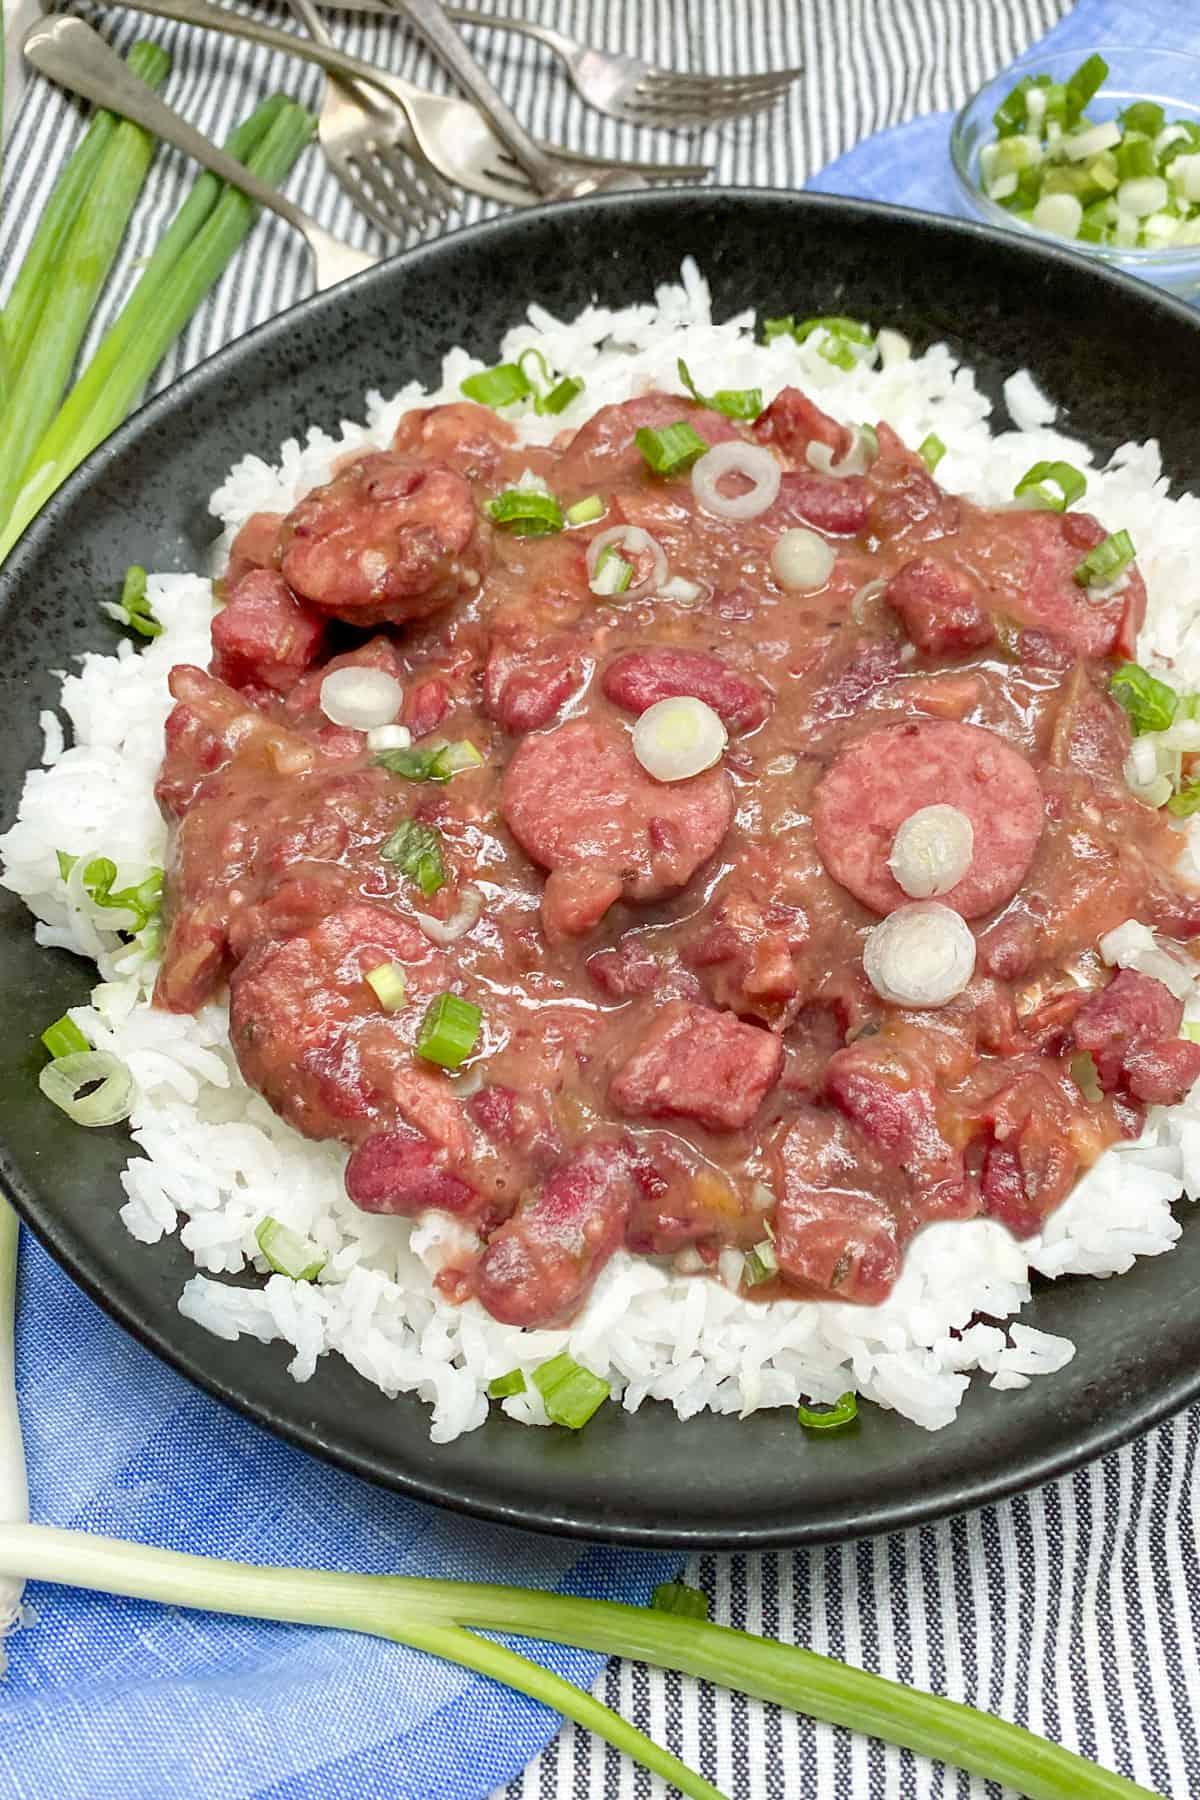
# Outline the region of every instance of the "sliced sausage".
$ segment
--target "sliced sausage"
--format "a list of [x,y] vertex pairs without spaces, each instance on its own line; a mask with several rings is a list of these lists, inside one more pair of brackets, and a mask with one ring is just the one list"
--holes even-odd
[[611,1101],[625,1116],[643,1118],[689,1118],[714,1131],[736,1130],[749,1123],[782,1070],[783,1044],[775,1034],[703,1005],[676,999],[663,1008],[631,1054],[614,1073],[609,1090]]
[[935,558],[926,556],[910,560],[891,578],[885,591],[886,602],[899,614],[910,640],[926,655],[939,656],[967,655],[991,643],[995,635],[993,622],[976,597],[967,579]]
[[901,1178],[884,1165],[845,1121],[827,1111],[803,1106],[777,1146],[776,1208],[774,1215],[775,1252],[782,1277],[806,1293],[869,1305],[885,1299],[900,1273],[904,1243],[911,1232]]
[[840,460],[851,448],[853,435],[850,429],[829,417],[799,389],[788,385],[780,392],[753,424],[753,434],[760,443],[772,445],[791,463],[801,465],[806,463],[808,446],[813,441],[829,447],[835,461]]
[[710,446],[742,436],[729,420],[680,396],[654,392],[602,408],[577,432],[561,458],[555,476],[556,490],[568,495],[586,494],[601,483],[611,487],[626,479],[649,472],[634,439],[640,428],[659,429],[685,419]]
[[460,1216],[474,1210],[479,1198],[475,1190],[445,1167],[445,1152],[420,1132],[399,1123],[385,1131],[373,1133],[353,1150],[345,1171],[345,1187],[350,1200],[364,1212],[412,1217],[429,1207]]
[[1077,656],[1094,659],[1112,655],[1133,657],[1146,606],[1145,583],[1135,564],[1129,566],[1122,591],[1100,596],[1075,582],[1074,571],[1086,554],[1107,535],[1103,526],[1086,512],[1010,511],[992,516],[998,554],[989,560],[1000,590],[1002,609],[1017,621],[1043,631],[1070,647]]
[[507,1324],[528,1327],[560,1323],[580,1306],[602,1268],[622,1243],[628,1217],[637,1192],[628,1153],[618,1144],[604,1140],[583,1143],[547,1180],[540,1194],[493,1234],[476,1270],[475,1289],[482,1306],[494,1317]]
[[961,882],[938,899],[969,919],[990,911],[1011,898],[1029,870],[1042,828],[1045,807],[1037,777],[1024,756],[993,731],[952,721],[915,720],[874,730],[843,749],[818,784],[813,800],[813,821],[818,849],[829,873],[867,908],[886,914],[909,900],[887,866],[897,828],[915,811],[933,804],[949,804],[965,813],[974,829],[973,859]]
[[358,626],[421,619],[476,591],[488,563],[489,547],[467,480],[446,467],[381,452],[359,458],[340,471],[331,482],[307,495],[287,517],[281,535],[283,575],[292,589],[313,607]]
[[414,409],[400,416],[391,448],[400,455],[439,463],[472,481],[491,481],[503,456],[516,443],[516,434],[511,425],[491,409],[471,402],[461,401],[429,408]]
[[717,657],[704,652],[661,646],[642,650],[627,650],[612,660],[605,669],[601,684],[605,696],[616,704],[640,715],[650,706],[667,697],[690,696],[705,702],[716,712],[730,731],[741,734],[758,728],[769,715],[771,701],[768,691],[758,679],[742,674]]
[[833,477],[814,471],[801,471],[783,473],[778,496],[769,510],[761,515],[757,523],[772,529],[781,530],[800,525],[808,525],[828,535],[853,536],[862,531],[868,522],[869,496],[865,480],[860,476]]
[[718,848],[733,817],[734,803],[729,777],[720,766],[678,783],[658,783],[641,768],[622,729],[607,721],[580,719],[522,741],[505,771],[501,811],[525,853],[549,872],[542,913],[548,929],[569,936],[589,930],[618,897],[645,902],[679,891]]

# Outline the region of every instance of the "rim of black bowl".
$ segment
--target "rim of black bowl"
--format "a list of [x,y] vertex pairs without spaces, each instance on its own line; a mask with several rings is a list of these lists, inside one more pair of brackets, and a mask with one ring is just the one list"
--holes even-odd
[[[718,1516],[687,1526],[611,1515],[598,1495],[593,1506],[566,1514],[536,1500],[505,1501],[426,1471],[409,1474],[377,1453],[325,1442],[316,1426],[304,1424],[302,1403],[287,1411],[245,1395],[107,1291],[99,1264],[81,1255],[62,1219],[44,1217],[8,1144],[0,1141],[0,1170],[7,1191],[24,1222],[85,1292],[136,1339],[203,1390],[261,1426],[325,1461],[416,1499],[500,1524],[647,1549],[776,1549],[907,1529],[1040,1485],[1130,1441],[1200,1396],[1200,1360],[1157,1385],[1153,1395],[1108,1412],[1097,1406],[1094,1425],[1042,1450],[1032,1449],[1002,1469],[926,1487],[900,1500],[859,1497],[851,1510],[806,1517],[757,1518],[747,1529]],[[0,612],[78,494],[142,432],[254,344],[283,332],[297,312],[318,313],[346,291],[379,283],[398,262],[412,267],[438,258],[457,242],[498,237],[552,211],[612,213],[670,208],[685,196],[721,203],[767,205],[879,219],[994,244],[1028,261],[1060,264],[1137,298],[1200,333],[1196,308],[1119,270],[1108,268],[1061,244],[1024,237],[984,223],[872,201],[781,190],[722,187],[695,189],[685,187],[589,197],[482,221],[402,251],[331,289],[312,294],[223,346],[150,400],[100,445],[54,494],[0,568]],[[789,1434],[797,1431],[791,1407],[753,1415],[758,1422],[786,1418]],[[705,1413],[687,1423],[701,1428],[716,1416]]]

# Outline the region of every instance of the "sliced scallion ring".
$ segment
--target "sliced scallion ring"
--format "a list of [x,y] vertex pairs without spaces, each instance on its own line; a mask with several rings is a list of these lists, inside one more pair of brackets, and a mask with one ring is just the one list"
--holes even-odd
[[493,1379],[489,1384],[487,1392],[490,1398],[501,1399],[524,1393],[528,1385],[521,1369],[517,1368]]
[[528,397],[533,390],[531,383],[518,363],[506,363],[472,375],[460,381],[460,390],[465,397],[494,409]]
[[846,1392],[830,1407],[815,1409],[802,1405],[798,1409],[798,1421],[805,1430],[820,1432],[833,1432],[843,1429],[856,1421],[858,1414],[857,1395],[853,1392]]
[[315,1280],[327,1264],[327,1255],[314,1240],[295,1231],[268,1215],[261,1220],[255,1231],[255,1238],[261,1253],[273,1271],[294,1280],[310,1282]]
[[1031,466],[1014,486],[1014,498],[1028,500],[1037,508],[1061,513],[1083,496],[1087,487],[1086,476],[1072,464],[1062,461],[1041,461]]
[[580,1365],[566,1352],[545,1362],[532,1373],[532,1380],[542,1397],[547,1416],[552,1422],[573,1430],[581,1429],[610,1395],[611,1390],[608,1382]]
[[592,495],[568,507],[565,516],[568,525],[578,526],[594,522],[602,518],[607,508],[604,501],[599,495]]
[[661,427],[641,427],[635,433],[635,443],[648,467],[656,474],[667,477],[682,473],[709,450],[709,444],[686,419]]
[[946,446],[937,434],[932,432],[927,435],[918,448],[918,453],[930,474],[934,472],[946,452]]
[[87,1127],[101,1127],[115,1124],[128,1117],[131,1110],[134,1090],[132,1077],[124,1064],[109,1052],[90,1050],[57,1057],[40,1071],[38,1079],[42,1092],[74,1122]]
[[64,1015],[41,1032],[41,1041],[54,1060],[70,1055],[87,1053],[91,1047],[81,1030],[68,1015]]
[[1073,571],[1073,578],[1078,585],[1087,587],[1104,584],[1116,579],[1132,562],[1136,553],[1128,531],[1121,530],[1107,536],[1086,555]]
[[618,525],[599,533],[588,546],[586,561],[590,586],[593,592],[604,592],[595,586],[595,577],[605,551],[612,547],[636,557],[648,554],[652,560],[650,572],[640,580],[632,581],[625,591],[630,599],[661,590],[668,577],[668,564],[665,552],[655,539],[640,526]]
[[813,440],[806,447],[806,460],[819,472],[840,478],[865,474],[878,457],[878,435],[874,428],[864,424],[853,432],[851,446],[840,461],[835,462],[829,445]]
[[564,522],[559,503],[553,496],[532,489],[512,488],[504,491],[488,502],[485,509],[494,523],[508,530],[515,536],[533,536],[553,534],[562,531]]
[[641,714],[634,728],[632,743],[634,754],[645,771],[658,781],[671,782],[688,779],[711,767],[720,760],[728,740],[727,730],[719,715],[703,701],[691,696],[672,696],[654,703]]
[[392,1013],[401,1010],[407,1004],[407,974],[402,965],[393,961],[379,964],[366,973],[365,979],[386,1011]]
[[477,1005],[453,993],[443,991],[430,1002],[419,1029],[414,1048],[417,1055],[444,1068],[457,1069],[476,1048],[482,1027],[482,1011]]
[[[697,461],[692,470],[692,489],[698,503],[711,516],[734,521],[751,520],[768,511],[778,497],[782,480],[781,466],[766,446],[730,441],[716,445]],[[751,484],[745,492],[731,495],[724,491],[722,484],[729,478],[741,476]]]

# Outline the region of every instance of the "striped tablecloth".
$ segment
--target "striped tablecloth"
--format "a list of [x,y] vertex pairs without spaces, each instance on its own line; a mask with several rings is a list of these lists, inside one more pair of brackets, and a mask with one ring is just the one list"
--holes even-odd
[[[1200,1794],[1200,1747],[1194,1715],[1200,1706],[1200,1549],[1194,1500],[1200,1411],[1189,1413],[1079,1474],[1003,1504],[907,1534],[788,1555],[697,1558],[689,1573],[712,1593],[715,1618],[799,1642],[1018,1718],[1176,1800]],[[510,103],[542,134],[601,151],[710,155],[722,181],[794,187],[866,135],[918,113],[950,106],[1024,50],[1068,10],[1066,0],[552,0],[508,0],[508,8],[668,63],[725,70],[802,63],[806,72],[786,110],[694,139],[660,143],[589,114],[538,55],[509,40],[494,66]],[[739,1800],[991,1800],[1000,1791],[864,1740],[698,1684],[624,1663],[609,1665],[596,1690]],[[168,96],[212,137],[256,100],[279,85],[315,105],[322,78],[303,64],[141,19],[145,34],[170,40],[175,66]],[[160,374],[161,383],[304,293],[308,278],[300,248],[287,229],[267,219]],[[35,84],[10,132],[0,256],[0,285],[10,273],[67,148],[70,106],[51,89]],[[505,1791],[505,1800],[650,1800],[660,1785],[575,1729],[566,1728]],[[313,152],[296,171],[288,190],[332,229],[365,246],[375,241]],[[161,156],[125,253],[126,270],[146,251],[190,176],[180,160]],[[440,78],[391,33],[345,15],[336,22],[343,43],[436,87]],[[135,33],[132,16],[105,25],[123,47]],[[468,219],[493,209],[472,201]]]

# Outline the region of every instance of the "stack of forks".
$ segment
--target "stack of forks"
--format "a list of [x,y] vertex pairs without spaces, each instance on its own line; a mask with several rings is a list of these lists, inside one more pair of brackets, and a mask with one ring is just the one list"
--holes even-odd
[[[619,187],[699,179],[711,172],[707,166],[591,157],[530,139],[457,33],[458,24],[524,34],[559,57],[582,100],[612,119],[639,126],[698,129],[751,115],[775,104],[797,78],[797,69],[731,77],[677,72],[581,44],[561,32],[526,20],[441,6],[437,0],[354,0],[349,9],[386,15],[416,27],[475,101],[435,94],[337,49],[313,0],[288,0],[307,34],[284,31],[208,0],[137,0],[139,10],[240,37],[318,63],[328,76],[319,123],[319,142],[338,180],[360,211],[389,238],[408,241],[445,224],[461,189],[515,207]],[[36,24],[25,43],[28,60],[61,83],[104,104],[95,90],[102,45],[84,43],[82,21],[62,17]],[[345,275],[352,265],[332,253],[331,246],[343,249],[358,268],[372,261],[333,240],[295,207],[279,198],[274,208],[305,234],[316,259],[318,287]],[[158,136],[171,138],[170,122],[183,123],[148,91],[139,116]],[[201,153],[201,146],[224,158],[186,125],[173,141],[229,179],[230,171]],[[131,95],[121,109],[133,118]]]

